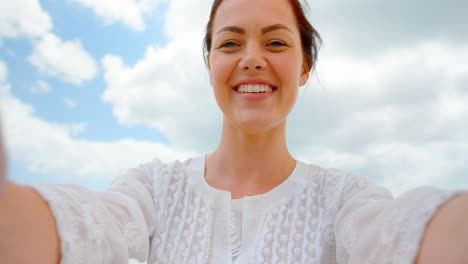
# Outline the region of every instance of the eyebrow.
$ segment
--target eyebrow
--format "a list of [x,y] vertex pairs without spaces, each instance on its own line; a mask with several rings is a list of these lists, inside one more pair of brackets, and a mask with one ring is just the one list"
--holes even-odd
[[[272,25],[262,28],[262,34],[264,34],[277,30],[282,30],[280,29],[286,30],[292,33],[292,31],[286,26],[282,24],[275,24],[273,25]],[[227,26],[223,28],[216,33],[217,34],[227,31],[243,35],[245,35],[245,30],[242,28],[235,26]]]

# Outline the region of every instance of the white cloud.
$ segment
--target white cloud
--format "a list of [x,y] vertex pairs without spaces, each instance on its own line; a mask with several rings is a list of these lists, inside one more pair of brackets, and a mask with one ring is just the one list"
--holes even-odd
[[30,88],[30,92],[33,94],[39,94],[46,93],[50,92],[50,88],[46,81],[40,80],[38,80],[35,85]]
[[211,1],[203,1],[171,0],[165,15],[165,31],[170,41],[163,47],[149,47],[144,57],[132,66],[124,65],[123,61],[119,56],[108,55],[102,60],[107,86],[103,96],[104,101],[112,103],[114,115],[121,124],[129,126],[140,124],[162,131],[169,139],[173,146],[199,152],[206,152],[211,150],[216,146],[220,133],[222,116],[213,97],[208,77],[208,72],[204,64],[200,45],[203,38],[203,25],[209,14]]
[[86,125],[81,123],[66,125],[49,123],[39,118],[35,115],[33,107],[6,93],[1,98],[3,106],[7,111],[3,112],[3,125],[8,153],[13,160],[23,161],[27,169],[34,173],[49,173],[67,175],[67,177],[79,177],[112,179],[127,169],[135,166],[142,162],[148,161],[153,157],[157,157],[164,161],[186,158],[193,155],[193,153],[181,152],[158,143],[139,141],[131,139],[123,139],[112,142],[100,142],[78,139],[74,136],[86,130]]
[[456,45],[465,46],[468,39],[468,30],[466,26],[468,18],[465,14],[468,9],[468,2],[463,0],[430,1],[422,0],[414,0],[410,1],[400,0],[389,2],[385,1],[365,0],[346,1],[336,0],[320,1],[308,0],[311,6],[310,17],[312,22],[325,39],[325,45],[344,55],[360,56],[374,55],[397,48],[405,48],[409,44],[427,41],[441,40]]
[[[221,115],[215,103],[210,87],[206,69],[201,56],[199,45],[187,45],[187,43],[200,43],[202,37],[198,34],[188,33],[172,42],[168,46],[161,48],[150,47],[144,57],[132,67],[124,65],[121,57],[108,55],[103,59],[104,77],[108,86],[103,95],[105,101],[112,103],[114,115],[121,124],[129,126],[139,124],[143,124],[161,131],[170,138],[171,144],[177,147],[184,147],[199,151],[207,151],[214,146],[220,127]],[[191,134],[186,131],[193,131]]]
[[52,27],[52,22],[50,16],[42,9],[38,0],[16,0],[12,1],[8,0],[2,0],[0,3],[0,39],[3,37],[13,38],[22,36],[31,37],[38,37],[48,32]]
[[[3,43],[3,38],[12,38],[25,37],[30,39],[33,43],[34,49],[33,53],[29,58],[30,62],[42,72],[54,76],[61,78],[66,81],[76,84],[80,84],[84,81],[94,78],[97,73],[97,67],[94,60],[83,47],[79,40],[67,41],[62,40],[51,32],[53,26],[52,21],[48,13],[43,10],[38,0],[18,0],[14,1],[0,1],[0,43]],[[44,92],[48,89],[41,83],[31,89],[32,93]],[[6,52],[11,52],[8,48]]]
[[[323,52],[319,68],[320,83],[315,79],[300,98],[298,105],[290,117],[288,137],[294,152],[304,159],[326,166],[336,167],[354,171],[358,171],[379,181],[398,193],[424,183],[437,184],[451,188],[468,186],[462,175],[468,171],[468,165],[463,162],[465,156],[463,149],[468,149],[468,122],[468,94],[459,88],[468,85],[465,77],[468,73],[468,69],[464,61],[468,60],[468,48],[458,48],[445,43],[424,43],[370,57],[360,59]],[[434,54],[429,60],[426,54]],[[454,175],[448,181],[447,175]]]
[[92,0],[70,0],[92,10],[93,10],[96,15],[104,19],[105,23],[110,24],[117,22],[119,22],[135,30],[141,31],[145,29],[144,15],[153,12],[158,3],[162,2],[164,0],[102,0],[98,1]]
[[199,54],[199,51],[201,42],[200,37],[203,37],[205,25],[208,21],[212,1],[203,0],[199,1],[175,0],[171,0],[167,11],[165,15],[165,30],[169,38],[169,39],[184,38],[184,34],[199,34],[199,37],[192,39],[191,43],[195,43],[196,49],[197,49],[196,54]]
[[76,84],[80,84],[84,81],[89,80],[95,77],[98,71],[97,66],[94,60],[83,47],[79,40],[69,41],[63,41],[53,34],[49,33],[44,35],[41,40],[35,43],[33,54],[29,58],[30,62],[38,68],[38,70],[49,75],[58,77],[68,82]]

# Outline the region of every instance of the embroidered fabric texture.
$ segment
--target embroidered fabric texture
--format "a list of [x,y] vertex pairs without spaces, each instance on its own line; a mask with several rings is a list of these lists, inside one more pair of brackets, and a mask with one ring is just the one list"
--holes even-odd
[[[128,263],[129,257],[150,263],[232,263],[233,250],[231,230],[230,193],[212,190],[203,183],[203,156],[181,162],[164,163],[157,161],[142,165],[117,178],[109,189],[104,191],[92,191],[76,185],[31,185],[49,204],[55,218],[61,241],[62,264],[101,264]],[[395,199],[387,190],[372,183],[367,178],[306,164],[300,162],[300,170],[275,190],[262,196],[246,198],[242,217],[244,221],[242,242],[236,264],[273,263],[347,263],[356,264],[377,263],[410,264],[416,256],[426,223],[438,207],[457,193],[426,187],[413,190]]]
[[233,259],[234,264],[237,259],[240,253],[242,242],[242,209],[243,209],[242,205],[243,199],[236,199],[231,201],[231,238],[230,242],[232,258],[234,258]]

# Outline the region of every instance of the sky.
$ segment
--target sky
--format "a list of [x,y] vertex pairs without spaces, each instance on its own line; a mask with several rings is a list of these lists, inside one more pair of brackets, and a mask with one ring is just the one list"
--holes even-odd
[[[139,164],[157,158],[167,162],[212,152],[219,141],[222,117],[213,97],[201,49],[204,26],[207,21],[211,0],[0,0],[0,109],[9,162],[9,178],[19,183],[76,183],[98,190],[106,188],[116,176]],[[363,175],[388,188],[396,195],[421,185],[432,185],[449,189],[468,188],[468,30],[468,1],[402,0],[311,0],[308,16],[323,38],[318,64],[306,87],[301,88],[297,104],[288,119],[287,138],[291,153],[300,160]]]

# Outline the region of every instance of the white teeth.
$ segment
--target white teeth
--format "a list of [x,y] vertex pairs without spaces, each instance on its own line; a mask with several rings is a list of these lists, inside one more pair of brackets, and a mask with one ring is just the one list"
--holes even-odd
[[273,88],[271,86],[262,84],[248,84],[246,85],[240,85],[238,89],[238,92],[243,93],[262,93],[269,92],[273,91]]

